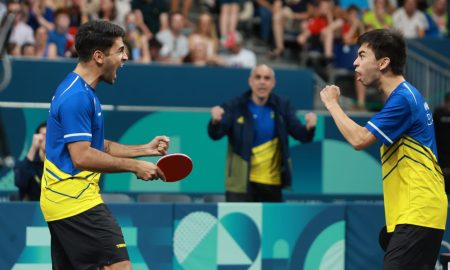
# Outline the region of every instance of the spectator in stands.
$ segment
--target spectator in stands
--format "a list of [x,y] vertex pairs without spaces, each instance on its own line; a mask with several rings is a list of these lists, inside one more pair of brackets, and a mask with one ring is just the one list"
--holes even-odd
[[444,104],[434,110],[433,116],[434,124],[436,135],[437,149],[438,153],[439,163],[442,169],[444,175],[446,186],[446,191],[449,195],[450,191],[450,92],[447,92],[444,99]]
[[256,56],[254,52],[250,50],[243,47],[243,37],[239,32],[235,32],[234,35],[233,41],[229,43],[227,48],[229,53],[225,55],[221,55],[221,58],[217,59],[217,63],[220,65],[226,66],[246,68],[252,68],[256,66]]
[[288,0],[283,5],[281,1],[276,1],[273,6],[273,15],[272,19],[274,43],[275,43],[275,48],[269,52],[269,58],[276,58],[282,55],[284,51],[284,35],[285,31],[295,33],[299,33],[301,29],[301,24],[309,18],[312,13],[314,8],[313,5],[314,0]]
[[35,30],[35,51],[36,57],[41,58],[43,58],[54,59],[58,57],[57,52],[57,48],[55,44],[53,43],[48,43],[48,32],[46,28],[42,26],[41,26]]
[[160,55],[160,51],[162,47],[162,44],[154,37],[148,41],[148,45],[150,54],[150,58],[152,62],[158,62],[162,60],[161,56]]
[[26,0],[29,9],[28,14],[28,19],[27,23],[32,27],[35,32],[38,27],[43,26],[49,29],[53,29],[54,15],[54,11],[55,9],[53,1],[49,0]]
[[34,44],[30,43],[26,43],[22,45],[20,51],[21,49],[21,56],[24,57],[32,57],[32,58],[36,57],[35,47]]
[[241,0],[218,0],[220,4],[220,12],[219,27],[221,36],[220,41],[222,45],[226,45],[227,42],[232,42],[231,38],[233,38],[232,34],[237,31],[237,27],[239,18],[239,13]]
[[8,42],[7,46],[6,47],[6,51],[8,55],[13,56],[20,56],[21,54],[20,47],[16,43],[12,42]]
[[151,58],[149,49],[147,36],[144,35],[142,30],[138,26],[136,22],[136,16],[134,12],[130,12],[125,18],[126,26],[125,31],[126,29],[125,43],[126,43],[131,56],[131,60],[135,62],[144,63],[151,63]]
[[[117,24],[123,28],[125,28],[126,24],[125,23],[125,19],[127,14],[132,11],[131,8],[131,0],[114,0],[113,3],[114,1],[115,8],[117,12],[116,20]],[[144,24],[146,23],[142,22],[143,25],[146,25]],[[146,27],[148,31],[148,27]]]
[[444,181],[441,170],[437,162],[437,152],[433,122],[430,110],[420,91],[404,79],[403,72],[406,61],[406,41],[400,32],[384,29],[378,29],[362,34],[358,40],[358,55],[354,62],[356,72],[360,81],[366,86],[373,86],[387,99],[382,110],[371,118],[365,126],[361,126],[348,117],[339,104],[340,90],[336,85],[326,86],[320,93],[321,100],[333,118],[337,127],[346,140],[357,150],[363,150],[377,142],[381,143],[380,149],[386,226],[380,235],[383,250],[385,250],[383,269],[434,269],[446,226],[448,207],[448,200],[444,190]]
[[174,64],[178,64],[182,63],[184,57],[188,54],[189,50],[189,46],[187,37],[182,32],[184,25],[184,16],[180,13],[172,13],[169,18],[170,24],[170,29],[162,31],[157,33],[156,37],[160,43],[161,41],[162,47],[160,53],[161,57],[163,58],[163,62],[168,63]]
[[405,38],[409,39],[412,38],[421,38],[425,36],[425,32],[428,27],[427,20],[424,13],[417,9],[417,0],[405,0],[403,6],[395,11],[393,15],[393,28],[401,32]]
[[[190,27],[191,25],[189,18],[190,11],[192,7],[193,3],[193,0],[171,0],[171,4],[170,11],[172,13],[179,12],[182,14],[185,19],[185,27]],[[181,7],[181,11],[180,12],[180,7]]]
[[207,53],[208,57],[214,57],[217,55],[219,48],[219,40],[217,36],[216,29],[213,19],[210,13],[204,12],[199,15],[197,21],[196,26],[193,32],[189,37],[189,43],[192,43],[192,37],[200,36],[204,41],[207,45]]
[[313,10],[312,15],[307,22],[303,23],[301,33],[297,37],[297,43],[308,50],[323,51],[323,45],[322,41],[321,36],[322,31],[329,25],[333,23],[341,14],[337,12],[333,2],[330,0],[319,0],[319,3],[315,6]]
[[347,8],[346,12],[342,12],[341,16],[336,19],[321,31],[321,39],[323,43],[324,52],[324,56],[328,64],[333,62],[334,50],[335,42],[337,41],[342,44],[346,46],[355,45],[357,39],[364,31],[364,27],[362,22],[360,19],[359,9],[354,5],[352,5]]
[[447,27],[448,21],[447,0],[434,0],[433,4],[426,10],[426,14],[429,27],[426,32],[427,36],[439,37],[443,37],[447,35],[448,31]]
[[258,9],[257,9],[260,19],[260,36],[262,40],[268,44],[272,35],[272,27],[273,15],[275,11],[274,9],[274,5],[282,5],[280,0],[256,0],[257,6],[258,4]]
[[132,0],[131,3],[132,10],[136,13],[136,18],[140,24],[141,20],[149,30],[147,32],[154,34],[158,33],[161,29],[160,30],[161,20],[161,14],[169,12],[169,8],[166,1],[158,0],[159,1],[137,0]]
[[8,0],[7,7],[8,13],[16,13],[14,24],[8,42],[16,45],[16,52],[20,53],[20,49],[23,44],[28,43],[34,43],[34,36],[33,29],[26,23],[27,19],[27,14],[23,4],[21,4],[19,0]]
[[99,20],[100,19],[106,20],[119,25],[119,22],[117,16],[118,13],[115,5],[114,0],[101,0],[100,3],[100,8],[97,15],[98,15]]
[[[67,10],[70,19],[70,23],[69,25],[71,29],[71,34],[75,36],[76,30],[80,25],[81,25],[89,21],[89,17],[87,7],[87,0],[71,0],[69,5],[64,8],[63,9]],[[55,16],[55,21],[56,19],[56,14]]]
[[55,11],[55,26],[54,30],[48,33],[48,43],[56,45],[57,51],[57,55],[60,57],[66,57],[66,56],[70,57],[72,54],[68,45],[71,40],[73,40],[73,36],[70,35],[68,31],[70,24],[70,20],[69,13],[67,9],[59,9]]
[[195,66],[205,66],[209,64],[208,49],[208,45],[206,42],[200,35],[196,34],[191,34],[189,40],[189,52],[188,54],[183,60],[184,63],[189,63]]
[[373,10],[366,11],[363,15],[363,20],[365,31],[368,31],[376,29],[388,29],[392,28],[393,23],[392,21],[392,17],[388,11],[389,10],[388,6],[389,4],[387,0],[374,0],[374,6]]
[[226,202],[282,202],[282,188],[287,188],[291,186],[291,165],[288,142],[289,135],[298,140],[305,142],[311,141],[314,136],[317,116],[313,113],[306,114],[306,125],[302,124],[297,117],[295,111],[291,106],[288,100],[282,98],[272,92],[276,82],[273,69],[266,65],[259,65],[251,71],[249,79],[250,90],[242,95],[224,103],[220,106],[214,106],[211,110],[211,119],[208,125],[208,133],[211,139],[218,140],[227,135],[228,141],[227,169],[225,182],[226,188]]
[[44,122],[37,127],[32,139],[31,145],[25,158],[17,163],[14,168],[14,182],[19,191],[19,196],[20,200],[33,201],[39,201],[40,197],[41,189],[40,185],[43,171],[45,156],[45,147],[46,143],[45,139],[46,135],[46,123]]

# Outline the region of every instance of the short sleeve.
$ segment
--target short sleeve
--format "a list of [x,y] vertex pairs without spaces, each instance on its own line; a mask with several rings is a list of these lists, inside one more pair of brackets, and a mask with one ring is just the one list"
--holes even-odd
[[61,104],[59,111],[60,120],[64,134],[64,139],[65,143],[68,143],[78,141],[91,141],[92,137],[91,122],[92,116],[95,111],[95,105],[90,97],[85,93],[80,92],[74,95]]
[[375,137],[386,145],[390,145],[394,142],[403,134],[408,130],[411,124],[411,111],[407,99],[401,95],[396,94],[390,97],[381,111],[372,117],[370,121],[365,126]]

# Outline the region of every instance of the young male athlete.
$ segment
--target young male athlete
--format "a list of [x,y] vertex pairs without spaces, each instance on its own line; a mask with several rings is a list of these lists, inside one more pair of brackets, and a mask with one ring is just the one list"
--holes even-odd
[[101,104],[95,93],[96,86],[102,81],[113,84],[116,78],[117,69],[128,59],[123,41],[124,29],[105,21],[92,21],[80,27],[75,39],[75,46],[79,57],[79,61],[74,71],[69,74],[58,87],[52,100],[47,122],[46,147],[46,156],[41,184],[41,208],[51,234],[51,252],[53,269],[131,269],[125,242],[120,228],[101,198],[98,183],[101,173],[116,172],[133,172],[139,179],[148,180],[164,178],[164,174],[154,164],[132,158],[142,156],[156,156],[166,154],[169,142],[166,136],[157,136],[147,144],[131,146],[118,144],[104,139],[104,125]]
[[425,270],[434,268],[446,224],[447,212],[447,199],[444,189],[444,181],[442,172],[437,162],[437,153],[432,115],[428,105],[418,90],[405,80],[402,74],[406,59],[405,41],[399,33],[384,29],[367,32],[358,38],[359,47],[358,56],[354,63],[358,80],[367,86],[375,86],[386,98],[385,106],[362,128],[345,114],[338,102],[340,91],[338,87],[333,85],[325,87],[320,94],[322,101],[332,116],[339,130],[350,144],[357,150],[364,149],[378,140],[382,142],[381,157],[386,225],[388,236],[384,261],[383,269],[416,269]]

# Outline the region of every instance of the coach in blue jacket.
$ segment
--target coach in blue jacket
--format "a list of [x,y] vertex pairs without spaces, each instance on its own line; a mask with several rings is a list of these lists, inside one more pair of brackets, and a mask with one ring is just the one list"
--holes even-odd
[[208,126],[208,134],[215,141],[226,135],[229,140],[226,168],[226,202],[282,202],[282,188],[291,186],[292,172],[288,141],[288,135],[303,142],[310,142],[314,136],[317,117],[314,113],[306,113],[306,125],[302,124],[296,116],[295,111],[288,101],[272,93],[275,83],[275,75],[273,69],[266,65],[258,65],[252,71],[249,78],[250,91],[225,103],[221,106],[216,106],[211,109],[212,118]]

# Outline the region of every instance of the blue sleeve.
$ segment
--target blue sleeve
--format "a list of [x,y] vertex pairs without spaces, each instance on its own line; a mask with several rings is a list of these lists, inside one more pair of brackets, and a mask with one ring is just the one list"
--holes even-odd
[[365,127],[380,141],[386,145],[390,145],[394,142],[403,134],[408,130],[411,124],[411,111],[407,99],[401,95],[392,95],[388,100],[383,108],[380,112],[373,116],[371,120],[367,123]]
[[62,103],[60,107],[59,114],[61,121],[62,129],[64,133],[64,142],[67,143],[78,141],[91,141],[92,137],[92,117],[95,111],[95,105],[90,97],[85,93],[77,93],[66,100]]

